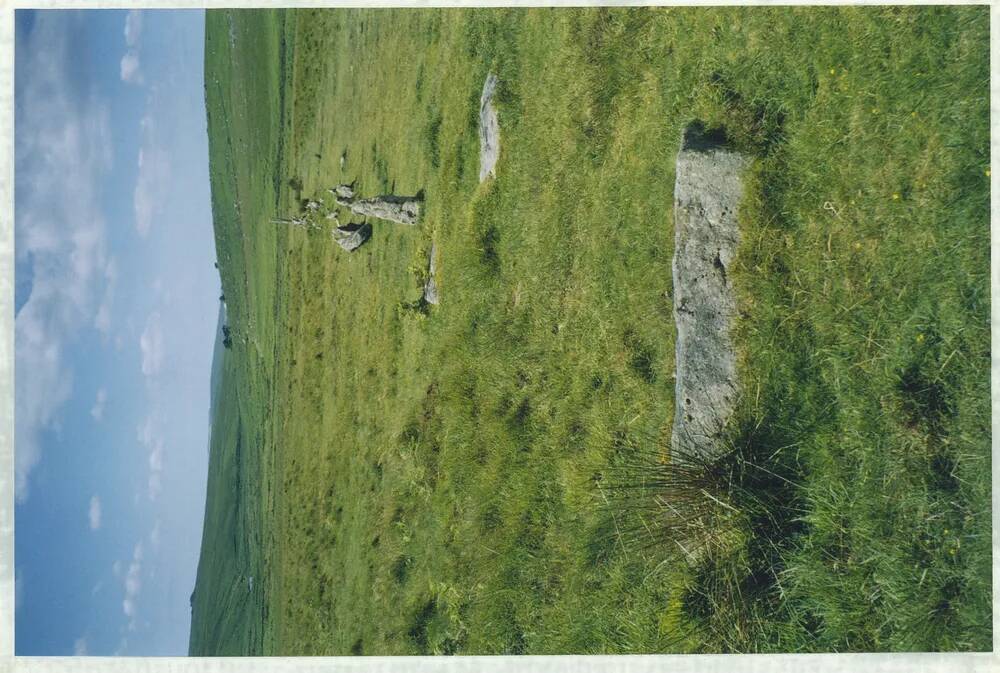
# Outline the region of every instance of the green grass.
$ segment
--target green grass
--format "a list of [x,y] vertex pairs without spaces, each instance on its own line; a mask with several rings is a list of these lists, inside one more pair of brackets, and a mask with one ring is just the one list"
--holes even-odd
[[[985,8],[760,8],[369,10],[206,13],[206,76],[216,237],[231,322],[252,340],[228,353],[224,386],[237,400],[239,432],[214,433],[208,510],[192,630],[192,653],[338,654],[609,653],[676,651],[982,650],[991,648],[990,524],[988,15]],[[655,505],[655,483],[646,503],[616,495],[615,483],[639,483],[662,468],[673,416],[674,331],[670,298],[674,162],[682,127],[694,118],[724,128],[734,143],[755,157],[741,219],[743,238],[734,278],[744,309],[737,331],[745,396],[733,426],[734,482],[754,497],[720,491],[741,511],[728,541],[691,568],[677,554]],[[356,178],[359,193],[426,193],[426,216],[418,229],[377,223],[371,242],[349,256],[324,234],[276,229],[268,220],[292,212],[298,195],[287,182],[301,179],[303,197]],[[478,185],[478,101],[488,71],[498,73],[501,151],[496,180]],[[215,598],[249,565],[264,580],[250,610]],[[431,241],[439,248],[440,306],[414,310]],[[224,534],[247,548],[215,549]],[[767,465],[766,479],[745,466]]]
[[[233,348],[224,352],[218,404],[214,403],[209,469],[210,478],[201,553],[192,605],[192,626],[189,650],[192,655],[237,655],[263,652],[270,609],[267,598],[273,593],[273,551],[278,549],[269,525],[273,513],[274,435],[271,425],[275,384],[280,282],[276,254],[282,232],[268,223],[284,193],[282,144],[287,124],[283,91],[291,71],[288,56],[294,36],[286,34],[285,14],[262,10],[233,16],[225,12],[206,12],[206,104],[210,134],[210,168],[217,255],[230,326],[233,330]],[[254,577],[254,591],[249,590],[248,577]]]

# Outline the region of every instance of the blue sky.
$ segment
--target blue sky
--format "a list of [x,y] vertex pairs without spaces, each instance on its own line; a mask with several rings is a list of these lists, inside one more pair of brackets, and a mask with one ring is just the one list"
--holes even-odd
[[190,609],[201,538],[207,472],[209,380],[220,290],[211,217],[203,85],[203,11],[31,11],[19,10],[15,17],[15,527],[15,630],[17,655],[186,655]]

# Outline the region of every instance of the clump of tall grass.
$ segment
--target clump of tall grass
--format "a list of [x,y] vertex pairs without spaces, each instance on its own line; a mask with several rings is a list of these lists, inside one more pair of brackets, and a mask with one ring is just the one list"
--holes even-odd
[[685,631],[703,631],[702,642],[710,649],[725,651],[753,651],[761,648],[751,635],[762,631],[752,625],[775,616],[780,609],[781,580],[786,557],[803,525],[802,474],[792,445],[769,418],[738,417],[711,456],[682,442],[672,448],[667,437],[645,438],[619,433],[613,440],[613,456],[599,483],[602,499],[614,517],[613,533],[624,549],[664,555],[666,564],[680,559],[689,571],[681,600]]
[[696,563],[709,554],[725,551],[741,541],[748,532],[765,533],[769,536],[784,532],[797,516],[797,465],[780,455],[788,448],[766,427],[764,420],[740,422],[720,440],[719,450],[711,456],[681,442],[672,448],[663,437],[648,441],[621,432],[614,440],[616,454],[599,484],[609,504],[623,515],[618,530],[624,541],[638,548],[648,548],[666,543],[682,553],[689,562]]
[[612,466],[601,483],[601,488],[611,507],[621,515],[615,533],[626,547],[646,550],[665,544],[680,552],[687,561],[694,563],[707,553],[724,550],[732,544],[743,517],[739,509],[731,503],[737,499],[734,492],[740,486],[734,481],[728,455],[719,460],[709,460],[697,452],[639,449],[629,458]]

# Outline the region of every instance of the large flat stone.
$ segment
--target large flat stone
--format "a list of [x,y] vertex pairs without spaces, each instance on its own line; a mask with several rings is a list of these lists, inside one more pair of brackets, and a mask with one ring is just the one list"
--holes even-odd
[[750,164],[747,158],[727,147],[722,139],[705,133],[701,125],[693,124],[684,130],[681,149],[677,156],[675,192],[675,249],[673,261],[673,294],[676,329],[676,403],[672,442],[675,453],[712,459],[724,452],[722,433],[731,417],[740,390],[731,331],[737,312],[736,297],[728,271],[740,240],[737,213],[743,190],[742,172]]
[[354,201],[350,202],[348,206],[353,213],[361,216],[372,217],[412,226],[419,223],[422,199],[418,196],[408,197],[402,197],[394,195],[383,195],[374,198]]

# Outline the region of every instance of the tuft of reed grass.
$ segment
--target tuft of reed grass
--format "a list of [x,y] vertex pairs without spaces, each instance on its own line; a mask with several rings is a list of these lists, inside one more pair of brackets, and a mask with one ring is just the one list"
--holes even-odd
[[711,456],[682,442],[671,448],[663,438],[618,437],[614,460],[598,482],[604,505],[613,513],[614,535],[623,548],[663,555],[662,563],[683,563],[688,573],[681,592],[681,622],[673,636],[682,641],[699,632],[698,641],[720,651],[758,651],[763,645],[755,640],[764,630],[759,624],[776,618],[788,608],[781,601],[786,560],[803,528],[804,474],[776,420],[739,414],[719,442],[719,451]]
[[783,463],[768,464],[767,459],[776,457],[784,447],[774,445],[776,438],[768,433],[763,421],[738,423],[734,429],[721,438],[719,452],[710,456],[683,442],[672,448],[666,445],[662,437],[655,439],[653,448],[640,447],[632,436],[621,441],[628,443],[628,454],[611,464],[600,482],[600,487],[614,508],[629,515],[621,530],[622,537],[641,549],[667,542],[683,554],[684,558],[695,564],[707,554],[731,549],[743,536],[738,532],[752,526],[770,535],[783,533],[801,512],[793,493],[799,486],[796,466]]

